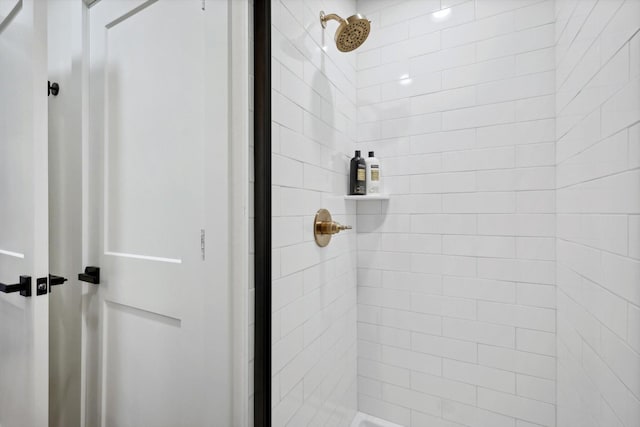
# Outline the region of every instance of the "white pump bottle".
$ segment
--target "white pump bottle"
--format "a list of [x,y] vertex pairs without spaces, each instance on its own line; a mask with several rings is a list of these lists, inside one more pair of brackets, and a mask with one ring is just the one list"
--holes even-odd
[[366,188],[367,194],[377,194],[381,192],[381,176],[380,163],[378,159],[374,156],[374,152],[370,150],[369,155],[365,160],[366,168]]

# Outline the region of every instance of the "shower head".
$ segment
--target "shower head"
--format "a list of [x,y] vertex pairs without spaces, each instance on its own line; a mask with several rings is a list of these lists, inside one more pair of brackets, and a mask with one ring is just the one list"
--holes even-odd
[[326,24],[328,20],[337,20],[340,24],[335,34],[335,40],[338,50],[345,52],[349,52],[354,50],[363,44],[367,38],[370,32],[370,21],[364,16],[360,14],[356,14],[345,19],[335,14],[325,15],[324,11],[320,11],[320,18],[322,27],[326,29]]

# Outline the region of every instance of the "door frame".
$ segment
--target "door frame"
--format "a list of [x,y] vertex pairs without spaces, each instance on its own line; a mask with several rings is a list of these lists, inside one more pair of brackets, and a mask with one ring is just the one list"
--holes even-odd
[[[234,54],[230,56],[229,67],[229,176],[229,231],[230,235],[228,251],[230,255],[229,278],[231,301],[230,323],[232,340],[229,344],[232,352],[232,414],[235,426],[245,427],[249,425],[249,240],[249,192],[250,98],[250,22],[251,0],[228,0],[229,48]],[[89,9],[100,0],[82,0],[82,11],[73,16],[75,30],[74,40],[81,40],[80,59],[80,75],[76,82],[81,95],[77,101],[82,103],[82,166],[83,186],[87,185],[89,141],[88,123],[89,85]],[[86,352],[82,345],[81,368],[81,403],[80,426],[86,427],[86,373],[88,368]],[[88,231],[86,218],[76,218],[82,221],[83,265],[86,265]],[[83,212],[87,212],[87,200],[82,199]],[[83,343],[88,329],[82,324]],[[87,287],[92,285],[83,284],[83,294]],[[83,311],[86,302],[83,297]]]
[[230,100],[231,104],[230,127],[230,186],[235,191],[230,192],[230,253],[230,281],[232,285],[231,294],[232,298],[233,360],[232,386],[233,390],[232,411],[235,424],[244,427],[249,426],[249,343],[251,339],[249,335],[249,273],[250,269],[249,254],[250,249],[249,234],[249,175],[249,150],[251,130],[250,109],[252,102],[251,98],[250,57],[251,46],[250,31],[251,0],[229,0],[231,28],[230,32],[231,52],[235,52],[230,59],[231,70],[229,74],[231,81]]

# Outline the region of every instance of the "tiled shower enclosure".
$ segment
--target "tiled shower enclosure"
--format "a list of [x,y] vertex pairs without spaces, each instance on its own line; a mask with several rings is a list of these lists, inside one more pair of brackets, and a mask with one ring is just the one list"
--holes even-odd
[[[273,426],[350,426],[358,411],[406,427],[640,427],[640,118],[640,0],[271,0],[272,20],[273,305],[272,398]],[[346,200],[349,162],[354,150],[373,151],[381,161],[384,191],[389,201]],[[371,21],[371,34],[362,46],[350,53],[339,52],[333,39],[338,23],[320,26],[320,10],[346,17],[361,12]],[[337,221],[355,228],[335,236],[326,248],[317,247],[313,234],[312,219],[319,208],[329,209]]]

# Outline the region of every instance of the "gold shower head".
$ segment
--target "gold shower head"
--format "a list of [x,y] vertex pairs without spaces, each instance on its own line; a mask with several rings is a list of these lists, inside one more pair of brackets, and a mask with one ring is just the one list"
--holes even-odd
[[320,18],[322,27],[326,29],[326,24],[328,20],[337,20],[340,24],[335,34],[335,40],[338,50],[345,52],[349,52],[354,50],[363,44],[367,38],[370,32],[370,21],[364,16],[360,14],[356,14],[344,19],[335,14],[325,15],[324,11],[320,11]]

